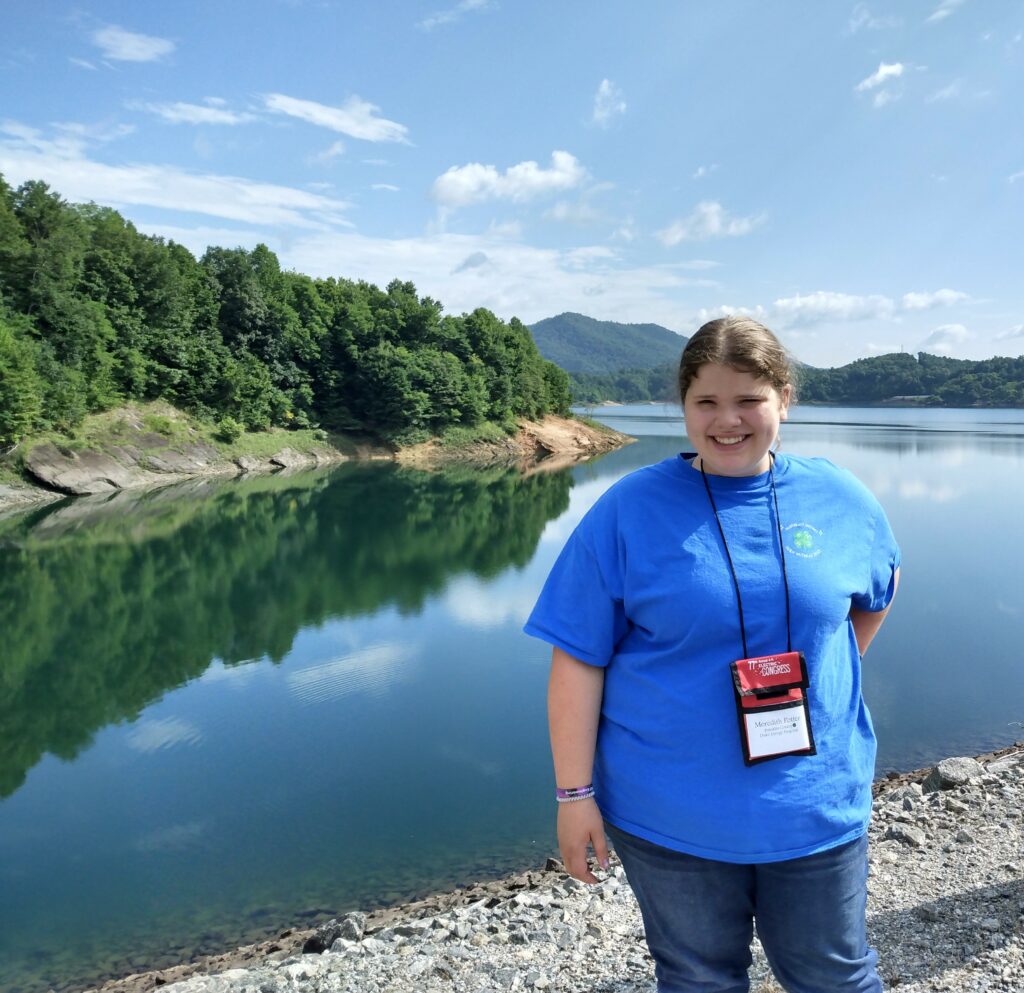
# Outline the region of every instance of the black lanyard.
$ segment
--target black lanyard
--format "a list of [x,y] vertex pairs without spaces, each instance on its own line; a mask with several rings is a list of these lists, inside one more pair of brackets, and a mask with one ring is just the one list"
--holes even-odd
[[[726,538],[703,463],[703,459],[700,459],[700,470],[722,541],[736,593],[744,659],[749,657],[746,636],[741,594],[737,576]],[[770,463],[769,474],[779,540],[786,608],[787,652],[792,651],[790,598],[784,546],[774,473],[775,454],[769,451]]]

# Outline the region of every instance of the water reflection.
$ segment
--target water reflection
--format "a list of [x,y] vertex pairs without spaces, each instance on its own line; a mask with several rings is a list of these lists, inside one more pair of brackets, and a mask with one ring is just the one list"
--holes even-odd
[[[345,466],[332,472],[231,483],[205,480],[154,491],[72,502],[1,523],[0,538],[0,626],[4,642],[0,680],[0,797],[12,794],[45,752],[70,760],[91,742],[96,731],[114,722],[134,719],[152,700],[198,676],[216,659],[228,666],[266,657],[279,661],[289,654],[298,631],[333,618],[373,614],[388,604],[412,616],[454,576],[490,577],[530,560],[547,523],[567,509],[571,474],[461,471],[430,473],[378,466]],[[407,650],[400,646],[377,646],[296,676],[295,691],[327,699],[398,675]],[[201,732],[170,718],[135,727],[130,740],[141,751],[199,741]],[[458,599],[461,613],[494,616],[494,602]]]

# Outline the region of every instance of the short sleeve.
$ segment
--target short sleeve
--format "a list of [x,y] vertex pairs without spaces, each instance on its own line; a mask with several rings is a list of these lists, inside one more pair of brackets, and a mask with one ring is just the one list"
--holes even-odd
[[586,518],[570,537],[551,570],[536,604],[524,627],[526,633],[545,641],[587,664],[603,667],[608,664],[628,627],[625,615],[614,556],[605,556],[612,561],[602,561],[588,543]]
[[874,530],[866,588],[852,597],[852,605],[859,610],[877,612],[887,608],[895,592],[895,574],[900,564],[900,551],[887,518],[881,507],[875,503]]

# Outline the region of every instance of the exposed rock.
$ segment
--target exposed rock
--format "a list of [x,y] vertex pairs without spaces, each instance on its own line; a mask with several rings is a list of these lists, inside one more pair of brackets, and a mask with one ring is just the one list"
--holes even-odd
[[985,771],[979,762],[974,758],[962,757],[946,758],[935,766],[922,785],[922,789],[926,793],[942,790],[949,790],[959,786],[967,785],[971,780],[981,777]]
[[266,464],[255,456],[245,455],[234,457],[233,462],[243,473],[264,470],[267,468]]
[[303,468],[312,467],[317,464],[316,459],[310,456],[303,455],[291,448],[285,448],[269,458],[270,465],[286,469]]

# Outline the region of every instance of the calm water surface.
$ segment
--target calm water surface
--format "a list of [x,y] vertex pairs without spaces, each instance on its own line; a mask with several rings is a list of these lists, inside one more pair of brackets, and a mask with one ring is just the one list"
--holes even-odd
[[[0,523],[0,990],[84,986],[103,974],[163,964],[265,935],[282,926],[380,904],[537,863],[555,848],[544,704],[548,650],[519,630],[560,545],[597,496],[623,474],[685,448],[679,411],[663,406],[601,408],[596,416],[640,440],[595,462],[557,473],[458,472],[427,474],[386,465],[344,466],[329,472],[228,483],[201,482],[150,493],[74,501]],[[798,408],[784,428],[784,450],[825,456],[853,470],[882,499],[904,551],[903,583],[894,611],[865,662],[865,689],[880,739],[879,769],[914,768],[949,754],[976,753],[1024,738],[1024,671],[1019,654],[1024,629],[1023,412]]]

